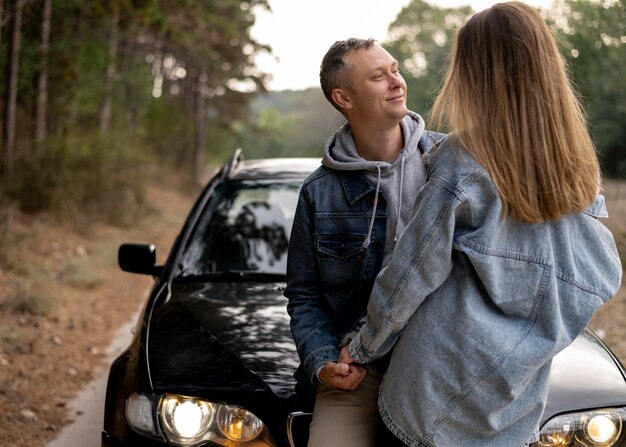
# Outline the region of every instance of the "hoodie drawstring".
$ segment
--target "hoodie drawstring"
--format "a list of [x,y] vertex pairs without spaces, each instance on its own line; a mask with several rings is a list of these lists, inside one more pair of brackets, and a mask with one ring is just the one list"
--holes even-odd
[[373,210],[371,215],[369,227],[367,236],[365,240],[362,245],[365,250],[369,247],[371,240],[371,236],[373,229],[376,213],[377,208],[379,191],[380,187],[381,179],[381,168],[377,163],[378,178],[376,186],[376,190],[374,200]]
[[400,182],[399,195],[397,212],[396,223],[396,228],[394,238],[394,242],[397,242],[399,235],[399,231],[401,220],[402,203],[403,193],[403,177],[404,173],[405,163],[406,154],[404,152],[402,155],[401,163]]

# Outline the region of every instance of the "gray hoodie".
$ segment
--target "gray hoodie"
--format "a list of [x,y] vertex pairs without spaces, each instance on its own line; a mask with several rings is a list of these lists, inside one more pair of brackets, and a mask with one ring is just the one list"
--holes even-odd
[[[362,170],[377,188],[377,192],[381,189],[387,203],[387,232],[383,263],[383,267],[389,263],[397,240],[407,224],[410,218],[413,205],[417,192],[424,184],[426,179],[426,171],[422,161],[422,154],[418,147],[418,143],[424,131],[424,121],[420,115],[409,111],[400,123],[402,128],[405,144],[397,159],[391,162],[366,160],[358,155],[351,129],[348,123],[344,124],[328,141],[325,146],[322,164],[330,169],[347,171]],[[371,234],[376,207],[375,202],[370,229]],[[365,244],[369,244],[369,234]]]

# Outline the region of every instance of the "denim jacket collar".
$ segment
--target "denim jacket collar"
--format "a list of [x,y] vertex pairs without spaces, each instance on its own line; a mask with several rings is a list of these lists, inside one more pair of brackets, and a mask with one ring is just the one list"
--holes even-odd
[[375,190],[375,188],[366,178],[362,171],[339,171],[339,174],[346,197],[351,206],[352,205],[369,193]]
[[591,216],[598,218],[608,218],[608,213],[605,202],[605,199],[603,195],[597,195],[595,201],[590,204],[585,213]]

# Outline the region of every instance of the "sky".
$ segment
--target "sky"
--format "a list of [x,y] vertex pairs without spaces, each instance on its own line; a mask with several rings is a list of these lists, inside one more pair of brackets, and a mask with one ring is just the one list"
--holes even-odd
[[[252,36],[261,43],[268,44],[272,47],[272,56],[264,55],[258,56],[256,60],[257,66],[263,71],[271,74],[272,78],[267,87],[274,91],[285,90],[298,90],[319,86],[319,65],[328,48],[336,41],[351,37],[374,38],[381,42],[386,40],[388,28],[405,5],[410,4],[410,0],[268,0],[272,11],[256,10],[256,23],[252,29]],[[492,0],[430,0],[431,4],[448,7],[470,4],[476,12],[484,9],[497,2]],[[547,8],[552,0],[527,0],[527,3]]]

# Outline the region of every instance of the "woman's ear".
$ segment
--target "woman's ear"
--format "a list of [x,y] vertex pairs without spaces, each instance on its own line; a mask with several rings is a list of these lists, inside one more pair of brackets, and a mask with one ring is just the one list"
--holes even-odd
[[343,89],[336,88],[332,90],[331,95],[333,100],[340,108],[345,109],[351,109],[352,105],[350,99],[345,93]]

